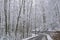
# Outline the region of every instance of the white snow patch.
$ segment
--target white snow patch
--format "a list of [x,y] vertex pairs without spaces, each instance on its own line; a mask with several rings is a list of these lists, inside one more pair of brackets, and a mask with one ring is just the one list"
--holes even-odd
[[35,37],[39,35],[33,34],[32,33],[32,37],[29,37],[21,40],[27,40]]
[[50,40],[54,40],[50,37],[51,36],[47,34],[47,39]]

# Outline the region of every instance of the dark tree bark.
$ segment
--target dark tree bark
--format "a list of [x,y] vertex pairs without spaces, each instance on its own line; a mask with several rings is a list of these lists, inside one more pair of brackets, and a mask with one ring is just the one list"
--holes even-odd
[[0,15],[0,24],[1,22],[1,13]]
[[22,0],[22,4],[19,9],[19,14],[17,18],[16,30],[15,31],[15,37],[17,35],[18,27],[19,19],[21,18],[21,14],[23,5],[23,0]]
[[[25,0],[23,0],[23,14],[25,17]],[[24,39],[24,35],[25,33],[24,31],[25,27],[24,29],[25,25],[25,20],[23,20],[23,37]]]
[[36,27],[37,29],[36,24],[36,19],[37,21],[36,16],[36,6],[35,8],[35,36],[36,34]]
[[7,34],[7,0],[4,0],[4,8],[5,20],[5,34]]
[[9,5],[8,16],[8,25],[7,29],[10,36],[10,0],[9,0],[9,4],[7,5]]

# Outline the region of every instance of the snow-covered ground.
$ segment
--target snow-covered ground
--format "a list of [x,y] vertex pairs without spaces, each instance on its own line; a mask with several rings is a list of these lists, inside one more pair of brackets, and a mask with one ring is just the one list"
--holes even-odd
[[[35,35],[35,34],[32,34],[32,37],[29,37],[21,40],[30,40],[30,39],[33,39],[38,37],[40,37],[41,34],[43,36],[42,39],[40,39],[40,40],[44,40],[45,39],[45,40],[54,40],[50,37],[51,36],[45,33],[40,33],[40,35]],[[47,39],[46,39],[47,36]],[[44,35],[44,36],[43,35]],[[39,39],[38,39],[39,40]]]
[[32,34],[32,36],[21,40],[28,40],[32,38],[39,36],[35,34]]

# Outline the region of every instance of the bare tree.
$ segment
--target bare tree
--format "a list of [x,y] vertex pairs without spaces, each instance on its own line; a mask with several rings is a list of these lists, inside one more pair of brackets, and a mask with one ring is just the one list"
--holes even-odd
[[1,22],[1,13],[0,15],[0,24]]
[[44,12],[43,14],[43,25],[45,32],[46,30],[45,31],[46,24],[45,26],[46,20],[46,18]]
[[36,24],[36,7],[35,10],[35,36],[36,34],[36,27],[37,29]]
[[27,9],[27,38],[28,36],[28,7]]
[[16,26],[15,35],[17,35],[18,27],[19,19],[21,18],[21,14],[22,10],[23,0],[22,0],[22,4],[19,9],[19,14],[17,18],[17,22]]
[[[45,10],[44,3],[41,4],[43,4],[42,7],[42,11],[43,15],[42,13],[43,17],[42,15],[43,19],[43,31],[46,31],[46,21]],[[44,2],[43,0],[42,2]]]
[[1,13],[0,15],[0,27],[1,25]]
[[5,34],[7,34],[7,0],[4,0],[4,8],[5,20]]
[[7,29],[9,33],[10,36],[10,0],[7,1],[9,1],[8,6],[9,4],[8,16],[7,21],[8,19],[8,24],[7,27],[8,25]]
[[[31,18],[29,17],[31,17],[32,5],[32,0],[31,0],[30,4],[30,8],[31,9],[27,8],[27,38],[29,34],[29,28],[31,33],[31,28],[30,27],[32,26],[28,26],[31,24]],[[28,10],[29,10],[29,11],[28,12]],[[29,19],[29,20],[28,21],[28,19]]]
[[29,11],[30,9],[29,14],[29,19],[30,27],[28,28],[30,28],[29,32],[31,32],[31,27],[32,29],[31,24],[31,20],[32,8],[33,0],[31,0],[30,7]]
[[44,27],[43,31],[47,31],[44,29],[46,29],[46,25],[44,24],[46,24],[46,20],[45,11],[44,6],[42,10],[43,12],[43,27]]
[[[23,15],[25,15],[25,0],[23,0]],[[23,39],[24,37],[24,30],[25,24],[25,20],[23,20]]]

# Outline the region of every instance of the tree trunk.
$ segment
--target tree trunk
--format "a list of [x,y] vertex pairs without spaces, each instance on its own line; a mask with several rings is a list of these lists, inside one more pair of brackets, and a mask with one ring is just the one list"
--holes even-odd
[[7,34],[7,0],[4,0],[4,8],[5,20],[5,34]]

